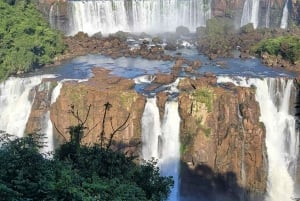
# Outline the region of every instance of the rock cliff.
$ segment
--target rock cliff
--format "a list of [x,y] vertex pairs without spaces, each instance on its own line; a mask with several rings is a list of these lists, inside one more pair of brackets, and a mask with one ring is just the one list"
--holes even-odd
[[[225,174],[230,172],[235,173],[230,177],[225,179],[229,188],[234,189],[232,193],[241,197],[247,191],[251,192],[246,197],[255,197],[255,200],[259,200],[259,196],[265,192],[266,187],[267,167],[265,155],[265,135],[264,126],[259,121],[259,116],[260,112],[258,104],[255,100],[255,89],[238,87],[229,85],[219,86],[214,86],[200,78],[193,80],[185,80],[179,85],[182,92],[179,97],[180,112],[182,119],[181,129],[182,157],[182,162],[186,164],[183,169],[182,182],[182,195],[188,195],[192,192],[205,193],[199,185],[195,185],[195,178],[200,177],[194,175],[198,168],[205,166],[211,168],[213,172],[220,174]],[[230,183],[233,178],[238,185],[244,189],[243,192],[236,188],[230,187]],[[192,169],[194,173],[192,177],[188,177],[188,174]],[[222,191],[222,189],[211,188],[214,191]],[[208,81],[213,82],[212,77]],[[187,173],[187,178],[183,175]],[[229,193],[225,191],[225,194]]]
[[[214,199],[214,195],[220,195],[229,200],[239,200],[242,196],[259,200],[259,196],[265,192],[266,186],[266,178],[265,137],[264,125],[259,122],[259,109],[258,104],[255,100],[255,89],[238,87],[230,85],[217,86],[214,75],[208,75],[195,79],[186,78],[181,80],[178,87],[180,91],[178,99],[179,103],[179,111],[181,118],[181,129],[180,133],[181,149],[181,194],[184,198],[194,194],[197,198],[202,196]],[[44,113],[50,110],[51,120],[55,126],[54,133],[55,143],[61,143],[68,139],[67,128],[78,123],[77,119],[69,112],[72,105],[80,118],[84,121],[90,104],[91,106],[87,121],[86,137],[82,140],[84,144],[99,143],[104,111],[104,104],[108,102],[112,105],[107,115],[105,129],[106,138],[109,138],[110,133],[124,122],[129,114],[129,119],[124,130],[115,136],[114,147],[132,151],[136,154],[140,154],[140,145],[136,146],[141,140],[141,121],[145,103],[145,97],[135,92],[133,81],[110,75],[108,71],[101,68],[93,69],[94,77],[84,82],[71,81],[65,82],[55,103],[50,106],[50,95],[55,85],[55,80],[46,80],[35,89],[36,93],[30,118],[27,124],[27,132],[33,132],[40,129]],[[167,93],[161,92],[157,95],[158,105],[162,117],[164,105],[167,99]],[[173,77],[160,75],[157,79],[159,83],[164,81],[173,82]]]

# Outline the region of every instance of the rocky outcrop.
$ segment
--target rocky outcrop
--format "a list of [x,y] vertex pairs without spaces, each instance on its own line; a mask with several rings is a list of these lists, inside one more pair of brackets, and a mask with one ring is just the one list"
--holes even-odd
[[102,130],[102,124],[104,112],[104,105],[109,102],[111,106],[104,121],[106,122],[104,131],[106,142],[110,137],[110,135],[120,127],[124,123],[125,126],[114,136],[114,148],[123,149],[125,152],[129,150],[138,155],[140,148],[141,131],[140,122],[145,102],[145,98],[135,92],[133,87],[134,85],[133,81],[109,75],[109,71],[96,67],[93,71],[94,77],[85,82],[69,81],[64,82],[60,94],[55,103],[51,105],[51,97],[53,90],[58,83],[55,79],[45,79],[31,91],[33,102],[31,112],[26,127],[25,133],[40,133],[45,134],[46,130],[42,130],[47,127],[49,113],[54,126],[53,130],[54,134],[54,139],[55,147],[69,139],[68,128],[79,123],[77,118],[70,113],[73,106],[75,112],[78,112],[78,117],[82,120],[87,119],[85,126],[87,127],[85,131],[86,137],[83,138],[83,144],[100,143],[100,133]]
[[28,120],[26,126],[25,133],[42,133],[46,131],[41,130],[41,128],[45,128],[45,124],[47,124],[46,119],[46,115],[48,111],[49,113],[51,102],[51,97],[52,91],[56,85],[57,83],[55,80],[51,79],[44,79],[41,84],[40,84],[36,87],[33,90],[34,96],[34,100],[32,106],[31,112]]
[[[200,171],[199,175],[195,174],[200,167],[208,167],[216,174],[226,174],[230,172],[233,174],[235,183],[239,184],[244,190],[238,189],[232,189],[228,192],[223,190],[225,194],[230,193],[239,197],[243,196],[245,192],[250,191],[247,196],[250,197],[256,196],[254,200],[259,200],[259,195],[263,195],[266,189],[267,165],[264,157],[265,149],[265,134],[264,127],[259,121],[259,108],[258,104],[255,100],[255,89],[237,87],[229,85],[222,87],[212,86],[200,78],[195,80],[186,79],[180,83],[180,89],[185,92],[180,94],[179,99],[180,114],[182,119],[181,129],[182,157],[182,162],[186,164],[181,177],[182,186],[181,193],[184,196],[195,194],[199,196],[207,191],[202,189],[193,178],[199,178],[204,173]],[[228,186],[227,190],[230,189],[230,183],[233,178],[225,179]],[[192,177],[188,177],[190,171],[194,169],[194,173]],[[220,189],[212,188],[213,191],[220,191]],[[209,82],[214,82],[211,77]],[[237,199],[231,198],[231,200],[239,200]]]
[[[118,77],[110,76],[108,71],[96,68],[94,71],[94,77],[86,82],[68,82],[64,83],[57,101],[51,106],[51,119],[56,128],[54,134],[57,142],[61,143],[69,138],[67,129],[69,126],[78,124],[78,120],[70,112],[72,106],[75,111],[82,120],[87,119],[86,124],[87,128],[83,139],[83,143],[87,144],[100,142],[100,133],[102,130],[102,123],[104,116],[104,105],[109,102],[112,106],[107,113],[105,120],[106,123],[104,127],[105,138],[109,139],[111,133],[113,132],[126,121],[127,117],[129,116],[128,120],[124,129],[116,134],[114,138],[115,141],[114,146],[117,148],[125,148],[132,147],[132,149],[137,155],[138,151],[138,142],[140,142],[141,136],[140,118],[142,114],[145,102],[144,98],[143,98],[133,90],[134,81],[123,79]],[[89,113],[87,116],[89,105],[90,107]]]
[[127,39],[128,34],[124,32],[118,32],[107,37],[100,37],[96,36],[90,37],[86,34],[82,32],[80,32],[74,36],[64,37],[64,41],[67,47],[67,49],[64,53],[55,58],[55,65],[56,65],[63,60],[69,59],[77,56],[89,54],[100,54],[109,56],[113,58],[126,57],[137,57],[139,56],[147,59],[154,60],[170,60],[174,59],[171,55],[164,54],[164,50],[161,45],[156,44],[156,45],[150,47],[145,44],[141,43],[135,48],[130,48],[126,42],[126,37]]
[[[260,195],[264,194],[266,187],[267,166],[265,155],[265,132],[264,127],[259,121],[259,109],[258,104],[255,100],[255,89],[238,87],[231,85],[218,86],[214,74],[206,74],[205,76],[194,79],[185,78],[181,80],[178,87],[180,91],[178,99],[179,103],[179,111],[181,118],[180,138],[181,144],[181,193],[183,200],[188,197],[193,200],[192,194],[196,200],[202,197],[214,200],[216,195],[222,196],[224,200],[236,201],[245,196],[254,200],[258,201]],[[105,121],[104,132],[107,140],[111,133],[124,123],[129,115],[125,129],[117,133],[114,139],[114,148],[129,150],[136,154],[140,154],[141,130],[141,121],[146,99],[134,91],[134,81],[110,75],[108,71],[101,68],[93,69],[94,77],[85,82],[69,81],[64,83],[59,96],[54,104],[50,105],[50,94],[56,84],[56,80],[46,80],[35,89],[36,93],[30,118],[27,127],[27,132],[32,132],[41,127],[41,120],[46,112],[50,111],[50,117],[54,126],[54,137],[57,144],[69,139],[68,130],[69,126],[78,124],[78,120],[70,112],[72,108],[82,121],[87,117],[85,134],[83,144],[100,143],[100,134],[103,128],[104,105],[108,102],[112,105],[107,114]],[[157,94],[157,103],[162,118],[164,112],[164,105],[168,98],[168,93],[162,91]],[[159,75],[154,81],[155,86],[174,82],[175,77],[171,75]]]

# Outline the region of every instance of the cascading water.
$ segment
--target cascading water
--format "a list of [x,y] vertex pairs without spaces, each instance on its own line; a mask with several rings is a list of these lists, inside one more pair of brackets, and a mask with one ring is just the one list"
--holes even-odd
[[288,0],[286,0],[285,5],[283,9],[283,11],[281,21],[280,28],[282,29],[286,29],[288,24]]
[[295,178],[298,154],[299,150],[299,139],[298,134],[296,131],[296,120],[290,111],[290,98],[294,89],[293,80],[287,80],[283,78],[274,78],[254,79],[239,78],[239,81],[226,77],[218,77],[218,83],[227,82],[231,82],[237,85],[248,87],[253,85],[257,88],[256,93],[256,99],[259,103],[261,115],[260,120],[264,123],[266,130],[266,143],[268,159],[268,171],[267,190],[266,201],[288,201],[295,197],[294,187],[295,183],[293,179]]
[[266,20],[265,19],[266,23],[265,25],[267,29],[268,28],[270,27],[270,14],[271,0],[268,0],[267,5]]
[[246,0],[244,4],[242,16],[241,21],[241,26],[243,26],[249,23],[253,23],[253,27],[256,29],[259,23],[259,0]]
[[50,111],[47,111],[46,114],[44,114],[42,121],[42,128],[41,133],[46,134],[45,145],[43,148],[42,152],[44,153],[48,153],[54,150],[53,139],[53,128],[52,123],[50,119]]
[[[53,132],[53,126],[52,122],[50,118],[50,111],[49,111],[44,115],[43,119],[43,123],[44,125],[41,132],[46,134],[46,145],[43,150],[44,153],[48,153],[53,151],[54,149]],[[51,96],[51,101],[50,103],[51,105],[56,102],[56,100],[60,93],[60,91],[62,87],[63,81],[59,82],[58,82],[57,86],[53,89]]]
[[113,33],[120,30],[125,31],[129,31],[129,25],[127,19],[127,15],[124,2],[123,0],[118,0],[110,1],[107,0],[103,1],[68,1],[68,17],[71,25],[68,34],[73,35],[77,33],[78,31],[82,31],[89,34],[93,34],[97,32]]
[[57,99],[60,94],[60,91],[62,87],[63,83],[63,81],[59,81],[61,82],[58,82],[57,86],[53,89],[51,97],[51,105],[56,102]]
[[[65,31],[70,35],[73,35],[80,31],[86,32],[91,35],[97,32],[101,32],[105,34],[112,33],[119,31],[156,33],[160,32],[173,31],[180,25],[188,27],[191,31],[195,31],[197,26],[205,26],[206,22],[211,16],[211,0],[160,0],[149,0],[137,1],[133,0],[129,1],[121,0],[107,0],[101,1],[68,1],[68,18],[70,22],[69,30]],[[52,19],[50,22],[54,23]]]
[[242,147],[241,167],[241,171],[242,185],[245,186],[246,184],[246,176],[244,158],[245,160],[245,139],[246,141],[245,131],[243,123],[243,117],[241,113],[241,109],[239,105],[238,106],[238,116],[240,123],[243,136]]
[[159,136],[161,135],[160,121],[159,110],[156,104],[156,98],[148,98],[145,107],[144,112],[142,118],[142,140],[143,144],[142,151],[142,156],[144,160],[151,160],[152,158],[157,159],[159,158],[158,149]]
[[161,170],[161,174],[165,176],[172,176],[174,180],[174,186],[170,195],[168,199],[170,201],[177,201],[179,196],[178,197],[179,191],[179,174],[180,146],[179,137],[180,123],[180,119],[178,111],[178,101],[167,101],[165,107],[165,112],[162,127],[162,154],[160,159],[159,164]]
[[16,78],[12,77],[5,81],[0,84],[0,129],[6,132],[17,136],[22,137],[24,133],[25,127],[31,111],[31,107],[33,102],[33,96],[35,95],[30,93],[33,88],[41,83],[43,78],[55,77],[51,75],[42,75],[44,76],[39,76],[24,78]]
[[179,177],[179,166],[180,154],[179,149],[180,147],[179,136],[180,118],[178,112],[178,101],[168,101],[165,106],[165,111],[164,118],[162,124],[160,122],[159,112],[158,108],[156,104],[156,98],[148,98],[147,101],[142,119],[142,138],[143,146],[142,150],[144,159],[149,160],[153,158],[159,159],[158,162],[162,175],[167,176],[173,176],[174,182],[174,186],[168,200],[173,201],[178,201]]

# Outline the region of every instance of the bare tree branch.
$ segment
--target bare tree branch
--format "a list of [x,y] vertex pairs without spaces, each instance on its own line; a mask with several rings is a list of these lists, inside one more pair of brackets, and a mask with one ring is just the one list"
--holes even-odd
[[112,143],[112,141],[117,132],[119,132],[124,130],[129,126],[127,125],[126,125],[129,119],[130,115],[130,112],[127,117],[123,123],[116,129],[113,128],[112,119],[110,120],[112,129],[113,129],[112,134],[111,132],[110,136],[106,149],[107,150],[111,147]]
[[65,137],[60,131],[57,127],[55,123],[53,123],[55,128],[60,135],[64,138],[65,142],[67,142],[67,139]]

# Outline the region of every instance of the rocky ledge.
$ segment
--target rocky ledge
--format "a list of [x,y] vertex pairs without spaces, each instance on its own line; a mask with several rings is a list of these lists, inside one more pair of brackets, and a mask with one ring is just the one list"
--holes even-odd
[[[185,78],[181,80],[178,87],[180,91],[178,98],[181,121],[180,130],[181,152],[181,193],[183,197],[191,195],[200,196],[213,196],[215,191],[232,201],[243,195],[258,197],[264,193],[266,188],[266,161],[264,157],[265,149],[265,131],[263,126],[259,121],[259,109],[258,104],[255,100],[255,89],[238,87],[230,85],[222,86],[217,85],[215,75],[208,75],[194,79]],[[114,143],[114,147],[131,151],[136,154],[141,153],[141,121],[146,99],[147,98],[135,92],[134,87],[134,81],[110,75],[108,71],[101,68],[94,68],[94,77],[85,82],[70,81],[63,83],[60,94],[55,103],[50,106],[49,95],[56,85],[56,80],[44,80],[42,84],[36,87],[32,111],[27,126],[27,132],[33,132],[37,130],[41,123],[42,116],[46,111],[50,111],[50,118],[55,126],[54,131],[55,141],[57,145],[68,139],[67,128],[71,125],[75,125],[79,122],[70,112],[71,107],[75,110],[80,118],[85,119],[90,105],[90,109],[86,124],[87,128],[84,143],[99,143],[104,113],[104,105],[108,102],[112,105],[105,119],[107,124],[104,128],[105,137],[109,138],[110,134],[129,117],[125,129],[117,133]],[[166,75],[157,75],[153,85],[164,85],[173,82],[176,76]],[[164,111],[164,106],[168,96],[166,92],[162,91],[157,94],[157,103],[162,119]],[[209,171],[211,174],[206,174],[202,171]]]
[[300,63],[291,62],[279,55],[274,56],[266,53],[260,55],[256,55],[254,51],[252,51],[253,47],[261,41],[267,39],[279,37],[291,37],[300,35],[300,29],[296,26],[291,28],[287,30],[279,29],[270,29],[262,28],[254,29],[252,24],[245,25],[245,26],[238,30],[235,29],[234,25],[230,19],[226,18],[215,18],[208,20],[206,28],[202,27],[197,29],[197,34],[198,40],[197,45],[199,52],[203,52],[205,54],[211,59],[215,59],[219,57],[238,57],[243,58],[260,57],[263,63],[271,67],[282,68],[299,73],[300,71]]
[[153,46],[148,46],[148,41],[144,41],[135,48],[129,47],[126,41],[127,37],[127,33],[123,32],[118,32],[107,37],[97,36],[89,37],[86,33],[80,32],[74,36],[64,37],[64,41],[67,47],[67,49],[63,55],[58,56],[55,60],[55,64],[58,64],[60,61],[72,58],[77,56],[89,54],[100,54],[109,56],[113,58],[123,57],[137,57],[139,56],[143,58],[155,60],[170,60],[174,59],[172,56],[164,54],[164,48],[159,44],[155,42]]

